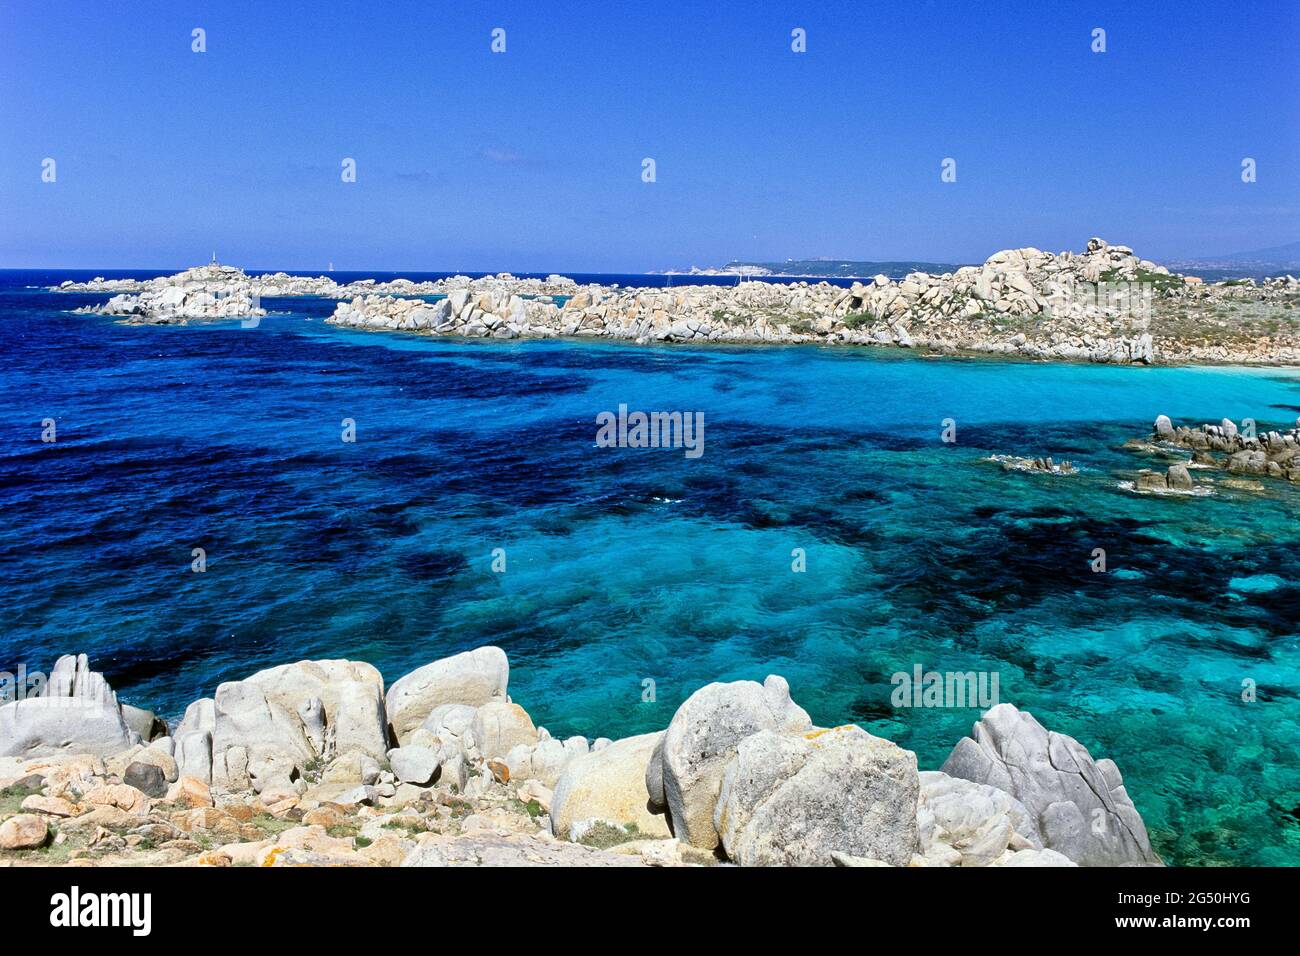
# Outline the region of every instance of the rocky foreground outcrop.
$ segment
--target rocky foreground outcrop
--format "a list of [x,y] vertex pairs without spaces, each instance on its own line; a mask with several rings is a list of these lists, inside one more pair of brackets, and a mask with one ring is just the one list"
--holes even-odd
[[[1114,763],[1096,760],[1074,739],[1047,731],[1030,715],[1004,703],[986,713],[938,771],[918,772],[915,755],[856,726],[816,728],[781,677],[703,686],[682,704],[665,731],[618,740],[554,739],[508,697],[508,662],[500,648],[484,647],[425,665],[386,688],[379,672],[367,663],[340,660],[304,661],[258,672],[192,704],[173,729],[140,710],[131,716],[83,656],[59,659],[45,695],[0,706],[0,864],[436,866],[486,865],[667,866],[698,864],[888,866],[1046,866],[1159,864]],[[56,702],[76,717],[54,717],[51,703]]]
[[890,346],[944,353],[973,352],[1036,359],[1121,363],[1300,363],[1300,281],[1292,277],[1211,283],[1175,274],[1126,248],[1093,238],[1082,252],[1050,253],[1030,247],[998,251],[983,263],[940,275],[914,272],[897,281],[883,275],[847,288],[826,282],[751,282],[659,288],[583,285],[561,276],[522,280],[506,274],[475,279],[459,276],[420,284],[406,279],[339,284],[327,277],[253,276],[216,264],[153,280],[96,280],[58,285],[54,291],[117,292],[106,304],[85,310],[122,316],[132,322],[175,322],[261,314],[260,297],[311,295],[341,299],[329,323],[352,328],[492,339],[590,337],[639,342],[802,343]]

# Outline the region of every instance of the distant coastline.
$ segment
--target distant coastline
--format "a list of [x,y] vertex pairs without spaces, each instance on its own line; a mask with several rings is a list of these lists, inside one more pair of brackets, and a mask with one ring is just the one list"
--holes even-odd
[[[916,260],[860,260],[820,257],[803,259],[788,259],[782,262],[734,259],[719,267],[694,267],[682,270],[664,270],[652,274],[680,276],[736,276],[792,279],[871,278],[880,273],[898,279],[911,272],[938,274],[955,271],[966,266],[979,266],[977,262],[948,263]],[[1246,278],[1261,280],[1300,273],[1300,242],[1282,246],[1212,257],[1172,258],[1164,260],[1164,265],[1173,272],[1196,275],[1210,282]]]
[[940,274],[953,272],[965,265],[978,265],[906,260],[870,261],[866,260],[807,259],[782,262],[751,262],[734,260],[721,267],[693,268],[686,270],[666,270],[652,274],[698,277],[703,276],[741,276],[749,278],[822,280],[827,279],[868,279],[881,274],[898,280],[913,272]]

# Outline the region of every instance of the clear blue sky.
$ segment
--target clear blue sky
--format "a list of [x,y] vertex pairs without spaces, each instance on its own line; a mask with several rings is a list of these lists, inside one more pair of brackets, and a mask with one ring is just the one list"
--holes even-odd
[[[218,256],[247,268],[355,269],[638,271],[752,259],[823,256],[977,261],[1009,245],[1077,250],[1094,233],[1156,258],[1236,252],[1300,240],[1300,2],[883,2],[413,2],[306,4],[207,2],[110,3],[0,0],[0,266],[180,267]],[[1258,182],[1240,182],[1243,156],[1258,161]],[[340,182],[342,158],[357,159],[357,183]],[[939,181],[943,158],[957,159],[957,183]],[[1092,28],[1107,30],[1107,53],[1090,51]],[[207,53],[190,52],[194,27],[207,30]],[[506,29],[506,53],[490,52],[492,28]],[[657,183],[640,181],[644,157],[657,161]],[[807,31],[807,53],[790,51],[795,26]],[[45,157],[57,161],[57,182],[40,182]]]

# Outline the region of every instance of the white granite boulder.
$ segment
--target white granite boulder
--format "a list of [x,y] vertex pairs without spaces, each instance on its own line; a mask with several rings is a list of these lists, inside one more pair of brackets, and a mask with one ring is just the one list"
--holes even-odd
[[189,704],[175,730],[173,736],[178,740],[186,734],[205,731],[211,733],[215,728],[215,702],[213,698],[202,698]]
[[[212,707],[211,754],[213,785],[228,790],[291,786],[309,764],[354,750],[381,761],[388,751],[382,677],[372,665],[344,660],[301,661],[261,671],[244,680],[220,684]],[[189,762],[191,745],[196,749],[192,759],[201,762],[202,730],[209,719],[203,701],[191,706],[178,729]]]
[[908,864],[918,848],[917,807],[919,784],[915,755],[852,724],[832,729],[795,734],[762,730],[741,741],[722,781],[713,822],[729,860],[744,866],[830,866],[834,852],[900,866]]
[[141,742],[140,734],[129,727],[115,693],[100,673],[91,670],[85,654],[61,656],[52,669],[41,696],[13,701],[0,707],[0,756],[39,757],[67,753],[80,753],[104,756],[121,752]]
[[419,727],[444,740],[453,740],[463,738],[472,728],[477,708],[462,704],[445,704],[434,708]]
[[1085,747],[1069,736],[1048,731],[1030,714],[1004,703],[987,711],[973,727],[972,736],[960,740],[942,767],[943,773],[997,788],[1016,798],[1036,825],[1044,849],[1056,850],[1082,866],[1161,865],[1151,846],[1145,826],[1125,789],[1118,768],[1109,760],[1094,761]]
[[1009,851],[1005,853],[992,865],[999,867],[1075,867],[1079,865],[1057,851],[1046,849],[1026,849],[1019,851]]
[[647,794],[660,792],[671,817],[674,835],[689,845],[712,850],[720,840],[713,821],[721,780],[741,741],[762,729],[782,733],[797,733],[812,729],[808,714],[791,700],[787,681],[773,674],[762,685],[751,681],[709,684],[692,694],[677,711],[663,737],[660,754],[649,763],[662,765],[662,784],[647,780]]
[[400,678],[389,688],[386,699],[387,715],[394,735],[401,744],[439,705],[458,704],[475,707],[494,701],[506,701],[509,667],[505,653],[499,647],[485,646],[428,664]]
[[179,777],[179,766],[172,754],[165,749],[152,746],[137,745],[105,759],[105,766],[108,773],[121,777],[132,763],[144,763],[158,767],[163,772],[166,783],[174,783]]
[[953,865],[970,866],[992,866],[1007,850],[1042,849],[1036,823],[1022,804],[1008,793],[990,786],[950,776],[942,772],[930,771],[919,774],[921,787],[917,814],[921,856],[933,859],[950,859]]
[[263,689],[250,681],[223,682],[217,689],[215,700],[215,728],[212,735],[213,785],[226,790],[244,790],[251,787],[259,792],[267,786],[290,786],[294,777],[318,755],[307,735],[300,717],[280,703],[269,699]]
[[212,732],[207,730],[189,732],[176,738],[175,758],[179,776],[197,778],[208,784],[212,783]]
[[484,758],[504,758],[517,745],[533,746],[539,742],[539,735],[529,715],[520,705],[502,701],[493,701],[483,705],[476,710],[472,728],[473,744]]
[[336,756],[325,769],[321,777],[322,784],[360,784],[371,786],[378,783],[382,771],[379,762],[367,754],[353,750]]
[[634,825],[639,836],[646,838],[666,838],[671,836],[665,816],[652,810],[645,784],[646,766],[664,734],[654,733],[619,740],[603,748],[572,759],[560,776],[551,799],[550,817],[553,835],[562,839],[572,839],[575,832],[580,832],[593,821],[601,821],[620,827]]
[[174,731],[175,749],[174,754],[181,776],[195,777],[210,785],[212,781],[212,737],[215,726],[215,702],[213,698],[202,698],[189,704]]
[[378,670],[368,663],[343,660],[315,660],[279,666],[258,672],[246,680],[262,689],[268,700],[301,714],[305,728],[311,729],[318,709],[311,702],[319,700],[322,710],[324,739],[314,742],[317,752],[323,754],[360,750],[378,760],[384,757],[388,749],[383,680]]
[[543,739],[534,745],[520,744],[511,749],[505,758],[512,780],[534,780],[553,790],[567,766],[574,760],[591,752],[585,737],[570,737],[563,742],[552,738]]
[[166,736],[168,732],[167,724],[152,711],[127,704],[120,705],[123,718],[129,728],[138,734],[144,742],[149,742]]
[[423,786],[428,785],[437,773],[442,762],[438,751],[430,747],[422,746],[405,746],[388,751],[388,759],[393,773],[400,782]]

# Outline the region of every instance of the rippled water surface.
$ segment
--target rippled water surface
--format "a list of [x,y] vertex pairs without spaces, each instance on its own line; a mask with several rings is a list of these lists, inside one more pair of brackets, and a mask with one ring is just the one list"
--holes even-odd
[[[854,721],[917,752],[923,767],[936,767],[977,716],[976,709],[893,709],[889,675],[913,668],[996,672],[1002,697],[1116,761],[1161,853],[1173,863],[1300,863],[1300,529],[1300,489],[1221,493],[1197,500],[1136,498],[1117,485],[1145,460],[1120,446],[1163,412],[1185,422],[1247,417],[1282,425],[1300,414],[1300,371],[1113,368],[937,360],[860,349],[642,347],[577,342],[469,343],[338,330],[322,323],[333,302],[276,300],[260,326],[132,327],[60,311],[103,298],[26,290],[32,276],[0,273],[0,583],[5,593],[0,665],[46,669],[59,652],[85,650],[127,700],[177,717],[189,701],[261,667],[307,657],[345,656],[375,662],[389,681],[434,658],[492,641],[511,655],[511,695],[554,733],[615,737],[664,727],[678,703],[704,682],[783,674],[818,724]],[[704,412],[706,453],[594,448],[596,413],[618,407]],[[1082,466],[1074,478],[1008,474],[983,459],[993,453],[1052,454]],[[190,572],[192,548],[207,550],[207,573]],[[957,444],[940,442],[942,419],[957,421]],[[1091,572],[1093,549],[1105,548],[1109,573]],[[44,418],[57,420],[58,442],[40,442]],[[355,420],[357,442],[341,441],[342,419]],[[505,548],[507,573],[492,572],[494,548]],[[805,550],[807,572],[791,572],[793,549]],[[1245,679],[1258,685],[1258,702],[1241,702]],[[644,679],[655,680],[656,701],[642,701]]]

